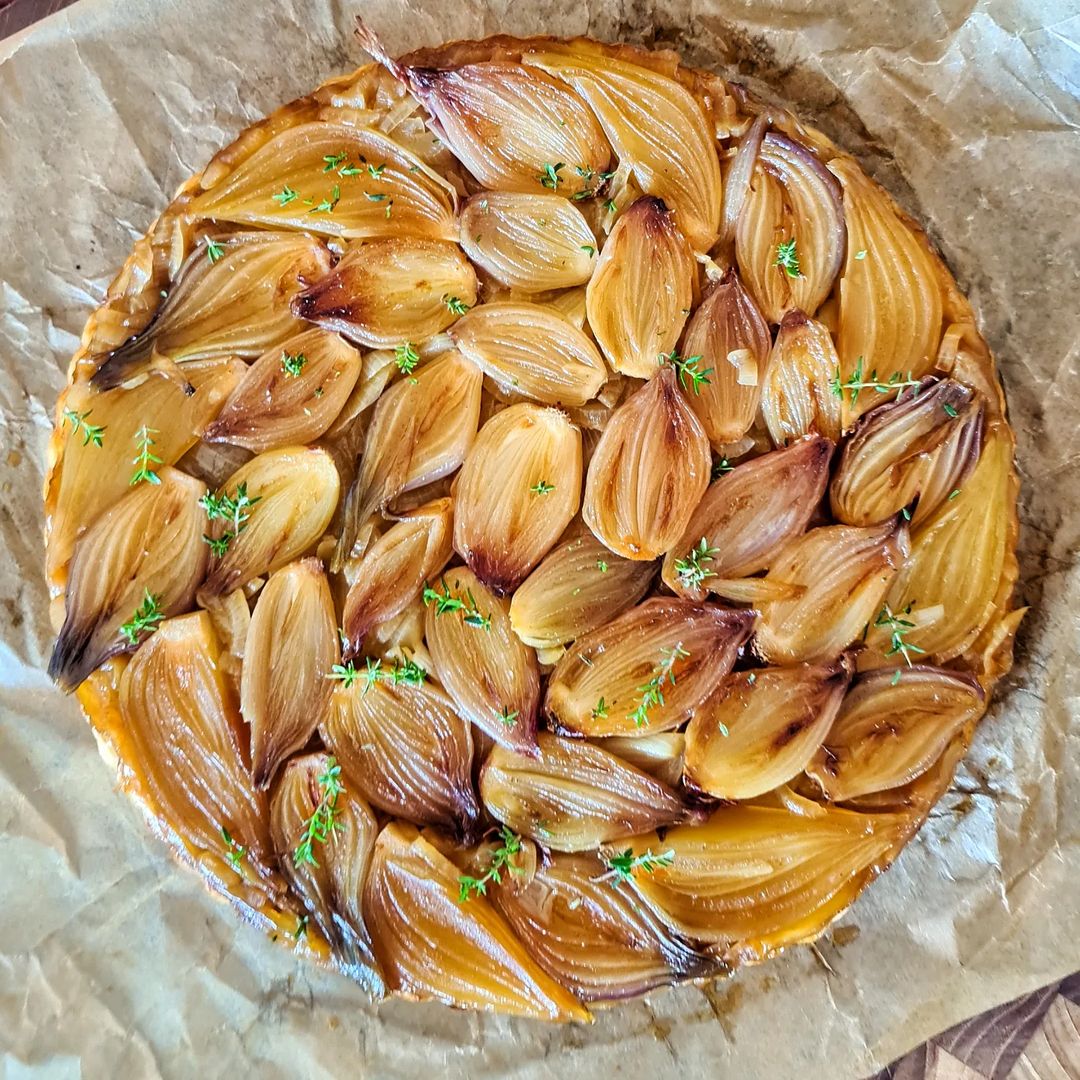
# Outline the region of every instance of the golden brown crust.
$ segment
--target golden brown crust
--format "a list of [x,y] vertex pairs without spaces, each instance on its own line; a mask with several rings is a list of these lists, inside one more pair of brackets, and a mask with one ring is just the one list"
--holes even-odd
[[[286,127],[314,119],[392,109],[406,93],[379,65],[373,63],[327,81],[312,93],[283,106],[245,130],[211,159],[206,168],[183,183],[170,203],[137,243],[108,289],[105,300],[88,319],[69,369],[69,385],[88,379],[99,358],[145,327],[157,312],[164,286],[199,238],[200,226],[184,216],[189,201]],[[720,139],[743,131],[755,112],[768,112],[774,125],[808,142],[824,160],[847,156],[816,129],[801,122],[792,113],[759,103],[746,91],[712,73],[682,66],[677,54],[577,38],[570,43],[579,50],[640,64],[679,81],[703,105]],[[1016,445],[1006,420],[1005,399],[990,351],[979,333],[972,309],[922,227],[890,199],[900,216],[931,255],[943,296],[945,340],[951,350],[942,363],[985,393],[995,422]],[[1010,610],[1018,566],[1015,554],[1018,526],[1016,499],[1019,483],[1015,465],[1012,471],[1007,556],[994,603],[995,613],[962,658],[988,692],[1011,667],[1013,639],[1023,612]],[[231,873],[223,858],[191,850],[159,823],[155,827],[181,859],[202,872],[213,889],[229,897],[246,917],[290,935],[297,931],[296,915],[270,909],[263,898],[256,900],[242,882],[230,886]],[[125,745],[118,704],[118,684],[128,659],[121,657],[110,661],[79,688],[78,697],[105,754],[123,762]],[[565,40],[549,37],[522,39],[500,36],[478,41],[461,41],[415,51],[402,58],[403,63],[440,68],[471,62],[519,60],[525,52]],[[954,769],[975,730],[971,722],[932,772],[911,786],[912,825],[886,859],[864,871],[862,887],[883,870],[922,823],[934,801],[946,790]],[[57,402],[44,486],[47,528],[56,500],[64,444],[62,418],[67,390]],[[119,785],[144,806],[152,823],[157,819],[131,775],[120,770]],[[314,959],[327,960],[330,949],[316,933],[308,933],[305,949]],[[48,581],[56,615],[62,610],[63,572]],[[740,956],[740,962],[763,960],[769,949]]]

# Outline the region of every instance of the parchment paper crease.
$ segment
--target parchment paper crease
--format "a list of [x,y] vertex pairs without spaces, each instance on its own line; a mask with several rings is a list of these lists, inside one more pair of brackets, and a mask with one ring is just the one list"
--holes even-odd
[[306,967],[244,925],[151,840],[136,811],[117,795],[75,704],[52,689],[42,671],[51,636],[45,610],[39,494],[50,413],[83,322],[130,247],[180,182],[247,123],[364,58],[350,38],[353,5],[340,0],[85,0],[8,44],[0,70],[0,624],[0,1075],[7,1077],[465,1077],[639,1076],[844,1078],[862,1076],[957,1020],[1080,967],[1080,481],[1080,386],[1077,333],[1080,262],[1080,12],[1074,0],[908,0],[847,6],[838,0],[663,0],[367,1],[362,12],[395,50],[491,32],[579,34],[677,46],[691,63],[717,67],[797,105],[854,153],[929,227],[974,303],[1006,380],[1022,475],[1022,598],[1034,606],[1019,635],[1017,662],[951,792],[895,868],[868,891],[816,956],[805,948],[707,992],[687,986],[603,1013],[593,1027],[561,1029],[396,1002],[375,1009],[344,979]]

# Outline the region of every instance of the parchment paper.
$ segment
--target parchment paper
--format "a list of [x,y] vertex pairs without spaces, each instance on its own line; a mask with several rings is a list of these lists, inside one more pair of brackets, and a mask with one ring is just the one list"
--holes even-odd
[[1034,606],[1019,635],[1017,661],[950,793],[895,867],[860,899],[816,955],[804,948],[707,991],[686,986],[602,1013],[592,1028],[559,1028],[394,1001],[373,1008],[347,980],[303,964],[242,923],[151,840],[137,812],[118,796],[75,704],[54,690],[41,670],[52,638],[46,615],[39,495],[50,414],[83,322],[132,244],[182,180],[241,128],[276,105],[365,60],[350,36],[353,5],[340,0],[85,0],[0,48],[0,358],[0,544],[0,1046],[3,1077],[342,1077],[633,1076],[842,1078],[863,1076],[937,1030],[1080,967],[1080,569],[1080,384],[1077,339],[1080,195],[1080,12],[1074,0],[904,0],[846,5],[838,0],[528,0],[373,0],[358,6],[394,50],[493,32],[579,34],[677,46],[689,62],[722,69],[795,104],[853,152],[929,227],[974,303],[1006,379],[1022,474],[1022,599]]

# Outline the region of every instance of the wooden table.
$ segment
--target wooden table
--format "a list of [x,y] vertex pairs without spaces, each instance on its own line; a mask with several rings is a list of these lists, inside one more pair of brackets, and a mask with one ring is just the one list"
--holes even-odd
[[[972,1019],[927,1042],[881,1072],[871,1080],[1080,1080],[1080,972],[1072,977]],[[67,6],[72,0],[0,0],[0,40]]]

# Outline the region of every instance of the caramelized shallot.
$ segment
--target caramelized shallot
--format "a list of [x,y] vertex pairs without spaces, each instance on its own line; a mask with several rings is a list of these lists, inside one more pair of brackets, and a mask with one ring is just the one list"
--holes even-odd
[[709,375],[687,399],[715,448],[734,443],[745,435],[755,418],[773,341],[768,326],[750,295],[744,288],[733,266],[709,290],[687,325],[680,348],[683,357],[701,357],[699,367]]
[[469,259],[503,285],[520,293],[530,294],[582,285],[590,279],[596,262],[597,241],[589,224],[575,204],[559,195],[505,191],[482,191],[465,202],[460,218],[460,243]]
[[393,238],[350,244],[333,271],[291,301],[294,315],[370,348],[394,348],[403,342],[421,342],[448,328],[460,314],[475,304],[477,287],[474,272],[456,244],[397,235]]
[[586,532],[552,550],[513,594],[509,611],[513,628],[524,643],[538,649],[550,649],[565,644],[610,620],[640,600],[648,589],[655,575],[655,566],[650,563],[623,559],[613,554],[590,533]]
[[[272,450],[254,457],[231,476],[207,507],[209,539],[216,551],[206,580],[198,594],[202,604],[239,588],[260,575],[270,573],[310,550],[323,534],[337,506],[340,487],[339,474],[329,454],[320,448],[294,446]],[[248,506],[243,517],[211,509],[223,497]]]
[[250,727],[252,772],[255,786],[266,789],[283,760],[306,745],[329,705],[332,687],[329,678],[339,655],[334,606],[322,565],[317,559],[306,558],[273,572],[260,592],[249,625],[244,648],[240,699],[241,713]]
[[666,785],[593,744],[542,733],[537,736],[539,756],[523,757],[498,746],[491,751],[481,773],[480,792],[487,811],[518,834],[528,836],[553,850],[573,852],[591,850],[615,840],[669,825],[686,817],[686,809],[675,793]]
[[832,659],[854,642],[875,618],[894,578],[908,557],[910,548],[907,524],[899,516],[894,520],[868,529],[841,525],[814,529],[792,542],[773,562],[766,579],[801,587],[795,596],[762,602],[754,646],[761,656],[775,664]]
[[656,558],[677,543],[708,486],[711,468],[709,445],[705,432],[676,384],[675,370],[668,365],[615,410],[597,445],[588,469],[582,515],[594,534],[612,551],[628,559],[648,561]]
[[695,711],[686,733],[685,770],[687,782],[694,788],[716,798],[731,800],[753,799],[791,780],[802,771],[818,748],[836,717],[852,674],[854,664],[846,655],[838,662],[758,669],[729,675],[722,685]]
[[581,493],[581,433],[560,410],[524,403],[508,407],[491,418],[482,428],[467,455],[455,484],[454,547],[481,581],[502,596],[512,592],[551,549],[579,509]]
[[342,636],[345,658],[349,659],[360,651],[365,636],[371,628],[400,614],[420,593],[425,582],[438,574],[452,555],[451,543],[453,508],[451,499],[442,497],[406,513],[366,550],[355,572],[354,581],[346,597],[342,622]]
[[450,336],[463,355],[493,380],[504,394],[519,394],[547,404],[582,405],[597,395],[607,378],[607,370],[595,346],[587,336],[552,307],[536,304],[502,301],[480,305],[461,318],[450,331]]
[[298,445],[313,441],[325,433],[342,410],[361,373],[361,355],[337,335],[314,328],[298,334],[266,352],[250,367],[229,396],[216,420],[207,426],[202,438],[208,442],[224,442],[244,447],[256,453],[289,445]]
[[206,488],[202,483],[172,467],[160,467],[156,483],[140,483],[94,522],[75,544],[65,596],[65,619],[49,660],[48,673],[65,691],[72,691],[108,658],[135,646],[165,618],[182,613],[193,607],[196,590],[205,576],[209,551],[202,540],[202,515],[198,503]]
[[710,590],[724,595],[733,587],[731,579],[742,579],[767,568],[784,545],[802,534],[824,495],[833,443],[820,435],[812,435],[798,440],[787,448],[762,455],[735,467],[712,483],[698,505],[679,543],[672,547],[664,558],[662,573],[665,584],[676,593],[701,601]]
[[657,595],[579,639],[551,673],[544,707],[556,731],[593,737],[611,735],[649,735],[678,728],[729,673],[754,624],[754,613]]
[[[386,991],[373,954],[362,908],[363,890],[378,829],[373,813],[365,803],[337,781],[335,760],[321,752],[290,759],[274,787],[270,812],[271,836],[281,868],[320,932],[330,944],[341,969],[378,1000]],[[312,823],[320,813],[330,821],[323,841],[316,848],[305,845]]]
[[511,627],[508,603],[486,587],[471,570],[460,566],[447,572],[425,590],[425,636],[437,676],[450,695],[458,712],[498,743],[521,754],[536,754],[536,731],[539,700],[539,671],[535,653],[518,639]]
[[331,708],[320,729],[325,742],[342,764],[347,784],[382,811],[416,824],[441,826],[463,837],[472,837],[479,822],[479,805],[472,786],[473,744],[469,723],[457,716],[446,694],[425,682],[423,671],[412,673],[397,664],[392,669],[383,663],[367,669],[374,672],[369,682],[362,673],[358,683],[338,685]]
[[974,724],[985,709],[985,695],[977,680],[967,674],[917,664],[900,672],[900,678],[886,668],[861,675],[845,698],[838,717],[806,771],[831,801],[840,802],[906,785],[924,773],[938,760],[958,733]]
[[498,1012],[550,1021],[589,1020],[588,1012],[532,960],[504,920],[482,895],[460,900],[459,869],[410,824],[392,822],[379,833],[363,894],[363,907],[373,931],[373,945],[389,989],[413,998],[437,1000],[457,1007]]

